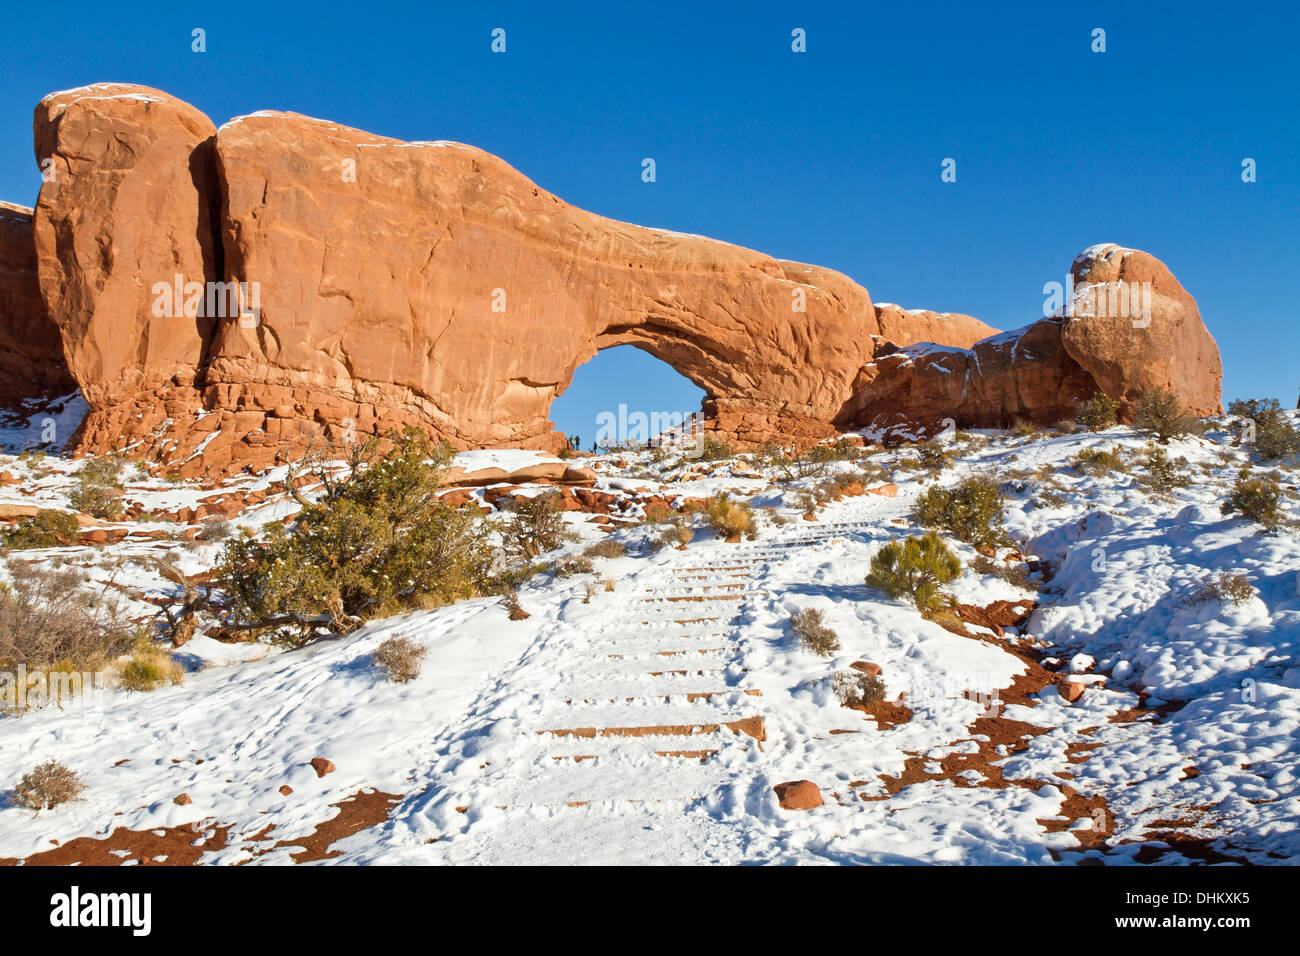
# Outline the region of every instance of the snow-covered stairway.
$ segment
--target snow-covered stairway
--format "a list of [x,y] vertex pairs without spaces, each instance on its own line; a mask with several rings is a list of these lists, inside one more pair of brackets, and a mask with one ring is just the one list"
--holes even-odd
[[502,780],[486,780],[481,797],[496,808],[547,807],[613,807],[633,801],[686,805],[710,792],[727,777],[715,757],[726,749],[758,747],[764,737],[764,718],[755,706],[759,693],[748,681],[734,624],[753,591],[748,572],[756,556],[740,554],[738,546],[706,543],[618,581],[614,593],[598,592],[585,607],[576,600],[570,628],[562,620],[556,625],[564,635],[548,663],[548,688],[520,718],[520,729],[528,741]]
[[654,838],[668,821],[684,840],[725,839],[707,808],[744,780],[743,789],[771,787],[762,766],[770,759],[762,747],[776,715],[759,689],[761,674],[750,673],[749,623],[756,603],[768,600],[762,583],[771,567],[788,559],[802,546],[866,529],[866,524],[823,524],[769,531],[762,540],[737,544],[706,540],[650,558],[621,559],[613,591],[588,594],[577,580],[525,654],[475,706],[459,732],[439,743],[437,782],[414,813],[435,819],[442,858],[509,861],[523,852],[557,862],[585,862],[606,858],[614,845],[628,848],[618,859],[667,859],[671,848]]

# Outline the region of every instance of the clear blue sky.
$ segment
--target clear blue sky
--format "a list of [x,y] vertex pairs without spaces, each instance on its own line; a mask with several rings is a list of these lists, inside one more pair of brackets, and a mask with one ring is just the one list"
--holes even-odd
[[[0,198],[31,204],[40,185],[31,150],[31,110],[44,93],[106,79],[152,84],[193,103],[218,122],[262,108],[293,110],[403,139],[455,139],[488,149],[567,201],[617,219],[711,236],[843,271],[865,285],[877,301],[971,313],[1000,328],[1015,328],[1041,315],[1043,282],[1061,281],[1075,253],[1102,240],[1144,249],[1164,260],[1195,298],[1224,355],[1224,398],[1270,394],[1293,406],[1300,381],[1296,278],[1300,268],[1300,121],[1295,68],[1300,19],[1296,4],[1010,3],[398,3],[244,4],[5,4],[0,20],[6,52],[0,67]],[[584,366],[554,412],[559,427],[589,438],[600,409],[697,407],[699,391],[649,357],[619,348]],[[1245,185],[1239,176],[1245,156],[1258,162],[1258,182]],[[206,28],[208,53],[189,51],[193,27]],[[944,157],[958,160],[957,183],[939,182]],[[505,55],[489,51],[494,27],[508,31]],[[656,158],[657,183],[641,182],[641,159]],[[807,30],[807,53],[790,52],[794,27]],[[1107,30],[1107,53],[1089,50],[1094,27]]]

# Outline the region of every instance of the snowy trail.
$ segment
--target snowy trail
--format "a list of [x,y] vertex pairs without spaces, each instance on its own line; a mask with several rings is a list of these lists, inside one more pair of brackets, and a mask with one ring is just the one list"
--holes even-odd
[[[757,602],[767,597],[761,583],[777,565],[805,546],[866,530],[873,522],[859,521],[796,529],[775,540],[744,544],[703,541],[670,553],[667,561],[621,579],[616,596],[596,595],[589,606],[574,596],[540,635],[523,663],[481,703],[488,725],[439,743],[437,750],[461,755],[438,775],[456,782],[438,786],[399,812],[391,830],[434,826],[445,834],[437,843],[440,859],[517,861],[541,857],[550,864],[591,862],[594,834],[604,833],[617,842],[617,860],[654,863],[667,851],[663,839],[640,846],[632,831],[658,832],[657,815],[671,812],[679,830],[684,810],[712,802],[737,788],[760,800],[767,795],[771,767],[762,743],[780,715],[765,699],[751,661],[754,650],[746,624]],[[733,844],[738,837],[712,815],[695,813],[686,829],[696,846]],[[616,610],[600,609],[601,598],[616,597]]]
[[[626,556],[597,559],[593,576],[535,575],[519,589],[530,618],[512,622],[493,596],[374,621],[354,633],[291,651],[196,638],[176,654],[191,667],[184,684],[144,694],[107,691],[88,711],[50,708],[0,720],[0,786],[51,757],[76,769],[88,784],[86,798],[37,816],[1,803],[0,857],[23,857],[76,838],[194,825],[230,827],[230,845],[203,853],[202,863],[290,864],[292,848],[270,849],[272,840],[306,837],[362,790],[402,796],[388,817],[334,843],[335,863],[962,863],[1185,862],[1218,851],[1257,863],[1295,859],[1297,851],[1300,606],[1300,541],[1292,529],[1271,536],[1219,509],[1245,453],[1217,434],[1178,442],[1192,484],[1160,496],[1140,485],[1144,439],[1119,427],[1109,432],[974,441],[942,475],[922,475],[897,464],[908,449],[873,454],[898,484],[896,496],[848,495],[803,520],[798,484],[749,489],[762,520],[757,541],[722,543],[696,517],[697,537],[683,550],[647,548],[663,530],[630,509],[565,517],[581,539],[564,552],[572,558],[607,537],[628,547]],[[957,634],[864,584],[873,554],[887,540],[916,532],[915,499],[931,483],[949,484],[972,472],[997,475],[1007,495],[1006,528],[1056,569],[1052,580],[1036,592],[977,568],[974,548],[950,541],[966,568],[950,590],[966,606],[1035,600],[1034,616],[999,639],[987,628]],[[217,545],[145,540],[33,552],[32,559],[73,564],[100,580],[117,575],[139,595],[162,593],[152,570],[102,559],[167,550],[191,572],[211,566]],[[839,704],[832,679],[862,660],[880,666],[891,708],[883,721]],[[727,472],[682,484],[629,476],[639,464],[613,466],[600,488],[647,486],[678,499],[738,490]],[[400,634],[427,651],[418,679],[393,685],[371,659],[381,641]],[[821,611],[841,646],[825,658],[801,647],[790,616],[810,607]],[[1187,600],[1221,573],[1246,575],[1254,593],[1239,604]],[[9,461],[46,502],[59,504],[71,483],[65,472]],[[807,813],[781,810],[772,786],[790,780],[812,780],[825,804]],[[1133,470],[1089,476],[1072,463],[1084,448],[1123,448]],[[153,507],[178,508],[194,490],[137,488]],[[1006,692],[999,724],[980,723],[987,707],[969,693]],[[1054,678],[1070,674],[1090,688],[1073,704],[1058,694]],[[1292,521],[1300,488],[1293,471],[1281,475]],[[274,501],[250,513],[265,521],[285,507]],[[319,777],[309,761],[328,757],[337,770]]]

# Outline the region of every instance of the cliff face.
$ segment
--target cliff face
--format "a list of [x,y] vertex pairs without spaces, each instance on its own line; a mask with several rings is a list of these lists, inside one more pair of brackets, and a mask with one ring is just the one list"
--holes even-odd
[[[455,143],[404,143],[294,114],[262,112],[215,127],[201,112],[159,91],[112,83],[48,96],[36,109],[37,161],[53,159],[54,180],[44,183],[35,214],[35,250],[43,304],[57,327],[70,372],[91,406],[79,447],[95,452],[133,442],[190,475],[269,465],[314,431],[366,434],[412,423],[461,446],[559,447],[547,410],[581,364],[603,348],[630,343],[662,359],[704,389],[710,428],[739,443],[820,439],[840,428],[938,415],[973,424],[1017,415],[1056,421],[1101,384],[1121,398],[1157,380],[1171,385],[1200,412],[1218,404],[1218,355],[1190,299],[1159,261],[1138,252],[1118,257],[1114,281],[1150,275],[1158,287],[1157,334],[1071,320],[1040,322],[1011,342],[970,316],[874,307],[866,289],[834,271],[776,259],[726,243],[629,225],[571,207],[489,153]],[[1175,341],[1189,344],[1157,369],[1143,352]],[[1112,258],[1088,258],[1093,282],[1109,280]]]
[[0,201],[0,405],[11,407],[29,399],[67,394],[77,388],[64,360],[60,331],[51,320],[39,289],[32,209]]

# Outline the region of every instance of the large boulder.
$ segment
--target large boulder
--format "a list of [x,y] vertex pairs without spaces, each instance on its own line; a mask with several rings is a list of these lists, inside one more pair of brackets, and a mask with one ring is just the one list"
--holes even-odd
[[41,295],[38,280],[32,209],[0,201],[0,405],[11,407],[27,399],[67,394],[76,388],[65,362],[58,328],[51,320]]
[[[1187,412],[1200,416],[1221,412],[1221,365],[1217,347],[1203,324],[1194,302],[1159,259],[1109,244],[1088,249],[1074,261],[1075,286],[1070,308],[1016,330],[989,336],[964,349],[922,341],[902,347],[884,342],[861,372],[841,424],[862,427],[870,437],[911,439],[936,433],[947,423],[972,427],[1006,427],[1019,419],[1045,425],[1075,417],[1081,404],[1099,390],[1130,405],[1148,388],[1166,388],[1177,394]],[[1109,290],[1121,282],[1138,284],[1126,308],[1113,308]]]
[[[138,412],[160,420],[169,388],[192,389],[211,334],[211,320],[205,318],[206,296],[190,297],[185,285],[197,282],[201,291],[218,272],[219,252],[212,225],[217,194],[212,155],[213,123],[197,109],[161,91],[134,85],[104,83],[48,95],[36,106],[33,129],[36,158],[47,171],[35,211],[35,242],[40,289],[49,314],[59,328],[68,365],[92,411],[88,441],[108,445],[121,438],[123,427],[139,429]],[[160,297],[159,289],[178,286],[183,294]],[[193,394],[180,398],[181,404],[198,404]]]
[[1061,332],[1065,350],[1111,398],[1132,404],[1148,389],[1167,389],[1177,393],[1186,412],[1199,417],[1221,412],[1221,362],[1216,343],[1204,325],[1195,302],[1162,261],[1147,253],[1108,243],[1090,247],[1074,259],[1071,271],[1074,287],[1070,315]]

